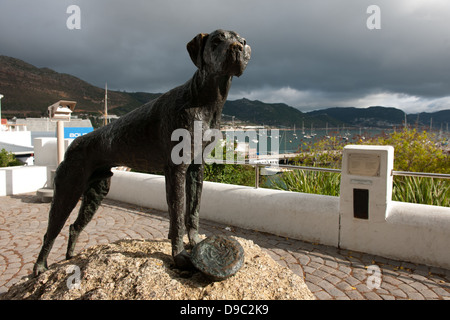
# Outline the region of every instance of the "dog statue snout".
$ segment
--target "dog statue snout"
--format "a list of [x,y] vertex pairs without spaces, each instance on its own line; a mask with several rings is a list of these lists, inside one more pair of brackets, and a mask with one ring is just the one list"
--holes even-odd
[[237,50],[242,52],[244,48],[244,45],[237,41],[235,41],[235,42],[231,44],[230,48],[233,50]]

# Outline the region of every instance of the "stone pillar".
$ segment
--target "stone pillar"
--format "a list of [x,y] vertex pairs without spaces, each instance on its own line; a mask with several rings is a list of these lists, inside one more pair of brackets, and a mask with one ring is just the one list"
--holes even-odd
[[388,205],[392,198],[392,175],[394,156],[394,149],[390,146],[365,146],[349,145],[344,148],[342,168],[340,198],[340,238],[339,245],[343,248],[350,248],[367,252],[365,247],[370,246],[372,232],[377,224],[386,222],[386,214]]

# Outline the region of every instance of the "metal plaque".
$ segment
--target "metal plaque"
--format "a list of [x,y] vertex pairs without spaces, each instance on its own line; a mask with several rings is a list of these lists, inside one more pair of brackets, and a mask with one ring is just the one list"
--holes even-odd
[[352,175],[365,176],[376,177],[380,176],[380,156],[375,154],[371,154],[352,153],[349,154],[348,169],[348,174]]

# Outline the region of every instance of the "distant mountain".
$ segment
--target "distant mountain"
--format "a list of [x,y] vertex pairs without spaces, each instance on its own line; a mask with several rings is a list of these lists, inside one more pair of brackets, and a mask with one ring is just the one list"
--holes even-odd
[[[96,112],[103,111],[105,90],[90,84],[73,76],[56,72],[48,68],[38,68],[21,60],[4,56],[0,56],[0,92],[5,96],[2,100],[2,115],[14,114],[18,114],[38,116],[47,114],[47,107],[60,100],[72,100],[77,101],[76,112]],[[112,91],[108,91],[108,110],[112,110],[119,107],[124,108],[134,108],[140,105],[146,96],[152,94],[140,93],[134,93],[130,94],[125,92]]]
[[[160,93],[156,93],[136,92],[129,92],[124,93],[128,95],[136,101],[136,103],[132,103],[123,105],[112,109],[111,112],[112,113],[119,116],[123,115],[148,102],[157,98],[161,95]],[[108,102],[109,100],[109,91],[108,93]]]
[[292,127],[295,125],[299,128],[303,125],[308,128],[313,124],[316,127],[325,127],[327,122],[330,126],[334,126],[342,124],[342,122],[326,115],[317,116],[314,114],[306,114],[295,108],[282,103],[265,103],[257,100],[253,101],[244,98],[239,100],[231,101],[226,102],[222,113],[226,115],[233,116],[240,120],[256,124],[261,124],[273,126],[281,126]]
[[[326,115],[350,125],[357,126],[368,126],[385,127],[400,126],[404,125],[405,117],[404,111],[391,107],[374,106],[366,108],[342,107],[331,108],[309,112],[307,115],[314,115],[320,117],[322,117]],[[450,110],[444,110],[431,113],[407,114],[407,125],[413,126],[416,125],[429,127],[431,125],[433,129],[437,129],[441,128],[445,130],[447,129],[447,124],[450,124]]]
[[407,119],[409,125],[416,125],[417,123],[421,126],[430,126],[434,129],[438,130],[442,128],[443,130],[447,130],[447,126],[450,126],[450,110],[443,110],[432,113],[428,113],[424,112],[416,114],[408,114]]
[[337,107],[309,112],[308,115],[322,116],[326,115],[339,120],[349,125],[358,126],[367,126],[388,127],[401,125],[404,121],[405,117],[405,113],[399,109],[379,106],[374,106],[366,108],[342,107]]

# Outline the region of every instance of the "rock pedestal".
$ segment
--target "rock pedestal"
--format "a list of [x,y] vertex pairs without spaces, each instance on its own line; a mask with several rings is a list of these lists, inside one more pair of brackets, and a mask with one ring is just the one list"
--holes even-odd
[[180,299],[199,300],[221,300],[238,299],[253,300],[268,299],[310,300],[315,299],[301,277],[276,262],[258,246],[251,241],[235,237],[244,248],[245,258],[242,268],[233,276],[222,281],[213,281],[199,271],[180,271],[174,267],[169,240],[121,240],[110,244],[93,246],[71,259],[53,264],[48,271],[35,278],[24,278],[0,298],[5,299],[51,299],[136,300],[140,299],[153,300],[176,300]]

